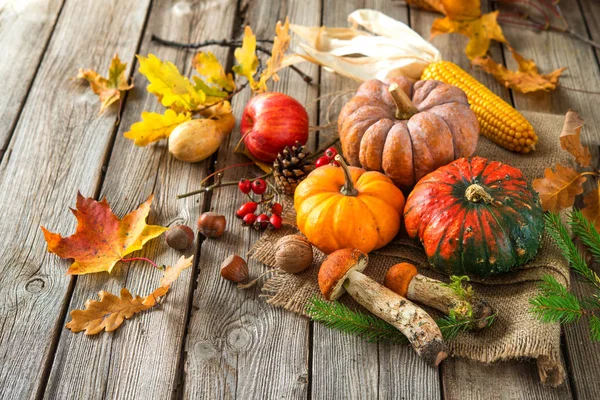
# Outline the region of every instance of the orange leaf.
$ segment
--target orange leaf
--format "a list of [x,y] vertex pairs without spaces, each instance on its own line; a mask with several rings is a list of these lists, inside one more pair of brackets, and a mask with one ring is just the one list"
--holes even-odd
[[128,79],[126,73],[126,63],[122,63],[117,54],[112,59],[107,78],[102,77],[95,71],[91,69],[80,69],[77,78],[84,79],[88,81],[94,93],[99,96],[101,104],[100,115],[108,106],[121,99],[121,92],[129,90],[135,85],[128,83]]
[[589,166],[592,158],[589,148],[585,147],[581,144],[580,135],[581,128],[584,124],[584,122],[575,111],[569,110],[566,115],[565,120],[560,136],[561,147],[574,156],[576,160],[581,166],[585,167]]
[[527,93],[541,90],[550,91],[555,89],[561,74],[567,68],[560,68],[544,75],[539,74],[536,64],[531,59],[526,59],[518,53],[510,46],[508,47],[518,64],[518,71],[513,71],[509,70],[488,57],[478,57],[472,60],[473,64],[478,66],[488,73],[492,74],[496,79],[507,87],[514,89],[523,93]]
[[480,0],[407,0],[407,4],[411,6],[423,9],[429,11],[438,12],[443,14],[454,20],[466,20],[478,18],[481,14],[481,9]]
[[457,21],[449,17],[436,19],[433,23],[431,30],[431,38],[440,34],[453,33],[459,33],[466,36],[470,39],[465,51],[470,60],[479,57],[483,57],[487,52],[492,39],[501,42],[506,42],[502,30],[497,22],[498,10],[491,13],[485,14],[478,18],[470,20],[463,20]]
[[551,168],[546,168],[543,178],[538,178],[533,181],[533,187],[540,195],[540,200],[544,211],[558,212],[563,209],[572,206],[577,195],[583,193],[583,187],[586,177],[569,167],[562,166],[561,164],[556,164],[556,172],[553,172]]
[[59,234],[50,232],[41,226],[48,246],[48,251],[56,254],[62,258],[70,258],[75,260],[66,273],[71,274],[84,274],[105,271],[110,273],[116,263],[126,255],[141,249],[146,242],[162,234],[167,228],[160,226],[147,225],[145,221],[148,215],[153,197],[152,195],[136,210],[128,214],[122,220],[114,215],[105,198],[100,203],[92,198],[85,198],[78,192],[77,199],[77,209],[71,209],[78,221],[75,234],[65,238]]
[[259,92],[267,90],[266,82],[271,79],[275,82],[280,81],[276,72],[285,66],[283,63],[285,56],[285,52],[288,48],[290,43],[289,26],[289,17],[286,17],[285,23],[282,27],[281,21],[278,21],[276,25],[276,34],[272,48],[271,56],[267,61],[267,67],[261,74],[260,79],[255,86],[255,90]]
[[147,296],[143,297],[137,296],[133,297],[127,288],[123,288],[120,293],[120,297],[105,291],[99,291],[99,301],[93,300],[88,300],[85,305],[85,309],[81,310],[73,310],[70,314],[72,319],[65,326],[75,333],[85,330],[85,335],[92,335],[97,334],[104,330],[108,332],[113,331],[120,327],[124,320],[130,318],[135,314],[149,309],[155,306],[158,302],[158,298],[166,295],[171,285],[179,276],[183,270],[190,267],[192,263],[192,257],[186,258],[182,256],[178,261],[174,267],[167,267],[161,280],[160,286]]
[[600,190],[600,183],[599,181],[597,189],[589,193],[584,197],[584,201],[585,207],[581,211],[584,216],[591,222],[598,231],[600,231],[600,198],[599,194]]

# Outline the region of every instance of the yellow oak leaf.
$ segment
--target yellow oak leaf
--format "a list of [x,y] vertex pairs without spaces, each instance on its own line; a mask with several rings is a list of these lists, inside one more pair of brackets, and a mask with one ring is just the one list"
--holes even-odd
[[465,50],[467,55],[471,60],[477,57],[483,57],[487,52],[492,40],[505,43],[506,39],[504,38],[502,30],[498,24],[497,19],[499,11],[495,11],[490,13],[482,15],[478,18],[470,20],[454,20],[449,17],[434,20],[431,30],[431,38],[441,34],[452,33],[459,33],[466,36],[470,39]]
[[235,49],[234,54],[237,64],[231,69],[238,75],[246,77],[252,88],[255,84],[254,76],[258,68],[259,62],[256,53],[256,38],[249,26],[246,26],[244,32],[242,47]]
[[181,75],[177,67],[171,62],[163,62],[151,53],[147,57],[137,56],[140,63],[139,71],[151,82],[147,87],[148,92],[156,95],[163,106],[172,108],[178,111],[194,111],[202,107],[205,103],[206,97],[204,92],[196,90],[194,86],[185,76]]
[[533,92],[542,90],[546,91],[550,91],[555,89],[561,74],[567,68],[560,68],[555,70],[548,74],[541,75],[538,71],[537,65],[530,59],[526,59],[510,46],[507,46],[511,52],[513,57],[518,62],[518,71],[513,71],[509,70],[504,66],[497,63],[489,57],[477,57],[471,61],[473,64],[480,67],[486,72],[491,74],[501,83],[506,87],[525,93]]
[[130,90],[134,85],[128,83],[126,63],[122,63],[118,56],[119,55],[115,55],[111,62],[108,73],[108,78],[102,77],[95,71],[91,69],[80,69],[77,78],[84,79],[88,81],[94,93],[99,96],[101,103],[100,115],[112,104],[120,100],[122,92]]
[[[193,66],[199,74],[206,79],[205,85],[209,87],[211,83],[213,89],[218,89],[219,92],[225,91],[230,93],[235,90],[235,82],[231,73],[226,74],[223,67],[214,54],[207,52],[200,52],[193,58]],[[222,97],[228,96],[226,92]],[[198,81],[197,77],[194,77],[194,80]]]
[[142,248],[147,241],[159,236],[169,228],[146,224],[146,219],[148,215],[153,197],[152,195],[137,209],[128,214],[122,220],[115,216],[105,198],[99,202],[91,198],[85,198],[78,192],[77,199],[77,209],[71,209],[78,222],[75,234],[64,238],[59,234],[53,233],[41,226],[49,251],[61,257],[75,260],[66,273],[77,275],[106,271],[110,273],[117,262],[129,254]]
[[167,294],[171,284],[178,278],[182,271],[188,268],[192,265],[192,257],[186,258],[182,256],[178,261],[174,267],[167,267],[160,282],[160,286],[147,296],[143,297],[137,296],[133,297],[127,288],[123,288],[120,293],[120,297],[105,291],[99,291],[99,301],[93,300],[86,301],[84,309],[70,311],[71,319],[65,326],[65,327],[75,333],[80,332],[85,330],[85,335],[92,335],[97,334],[105,330],[108,332],[113,331],[120,327],[125,320],[140,312],[147,310],[155,306],[158,302],[159,298]]
[[170,134],[178,125],[191,119],[190,113],[182,113],[178,114],[174,111],[169,109],[163,114],[148,112],[141,112],[142,121],[133,124],[128,132],[123,135],[128,139],[134,140],[134,144],[138,146],[145,146],[156,141],[168,138]]
[[585,206],[581,211],[584,216],[591,222],[598,231],[600,231],[600,198],[599,194],[600,190],[600,183],[599,181],[597,189],[592,191],[586,195],[583,199]]
[[267,90],[266,82],[270,79],[276,82],[280,80],[277,71],[286,66],[284,64],[285,53],[288,48],[290,43],[289,26],[289,19],[287,16],[285,23],[282,27],[281,21],[278,21],[276,27],[276,35],[274,39],[271,56],[267,61],[266,65],[267,65],[266,69],[262,72],[259,80],[253,88],[256,92],[263,92]]
[[563,166],[560,164],[556,164],[556,173],[550,168],[545,168],[544,177],[533,180],[533,187],[539,193],[543,211],[550,211],[556,213],[563,209],[573,206],[576,196],[583,193],[583,184],[586,180],[586,176],[579,173],[572,168]]
[[581,166],[585,167],[589,166],[592,158],[591,152],[588,147],[582,145],[580,137],[580,131],[585,122],[579,117],[578,113],[568,109],[560,136],[561,147],[574,156],[576,160]]

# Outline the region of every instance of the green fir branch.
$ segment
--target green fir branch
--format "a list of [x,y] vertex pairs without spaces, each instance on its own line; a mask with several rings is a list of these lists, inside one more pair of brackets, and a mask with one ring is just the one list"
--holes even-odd
[[[328,302],[314,295],[309,301],[306,307],[306,312],[312,320],[322,323],[329,328],[349,334],[358,336],[368,342],[374,342],[381,341],[396,344],[408,344],[408,340],[401,332],[391,325],[375,316],[358,311],[354,311],[342,304],[337,302]],[[436,321],[445,339],[452,339],[462,332],[469,330],[474,326],[474,321],[462,318],[458,315],[450,315]],[[488,322],[487,327],[493,323],[496,314],[486,318]]]
[[546,231],[553,239],[562,252],[564,258],[568,261],[570,265],[575,271],[584,276],[589,276],[589,271],[591,271],[587,265],[584,258],[578,250],[573,242],[567,229],[564,224],[563,224],[559,215],[554,213],[545,213]]
[[600,341],[600,319],[596,315],[592,315],[590,318],[589,322],[590,334],[591,339],[595,341]]
[[570,292],[551,275],[545,275],[539,286],[540,291],[539,295],[529,300],[532,307],[530,311],[537,316],[540,321],[549,323],[553,322],[570,323],[579,319],[584,313],[580,303],[576,296]]
[[[600,235],[593,224],[578,210],[574,210],[569,216],[569,224],[574,234],[580,237],[585,246],[590,250],[596,262],[600,262]],[[588,282],[600,290],[600,279],[598,276],[584,261],[584,263],[581,269],[575,268],[574,269],[588,280]]]

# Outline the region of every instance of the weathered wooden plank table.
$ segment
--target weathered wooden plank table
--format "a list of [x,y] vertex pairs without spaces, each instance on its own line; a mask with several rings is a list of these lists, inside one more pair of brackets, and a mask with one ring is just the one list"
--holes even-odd
[[[174,0],[5,0],[0,5],[0,79],[4,87],[0,105],[0,399],[43,398],[215,398],[264,399],[270,398],[511,399],[599,399],[600,391],[597,374],[600,369],[600,344],[590,344],[585,328],[574,325],[564,329],[563,355],[568,373],[567,383],[556,390],[540,385],[535,364],[526,360],[488,365],[450,358],[437,370],[426,367],[409,348],[363,342],[264,303],[257,290],[239,291],[219,277],[219,264],[229,253],[245,254],[259,234],[235,225],[234,211],[244,197],[231,186],[206,196],[177,200],[176,195],[196,188],[202,179],[216,169],[246,160],[232,152],[240,136],[237,128],[214,157],[200,164],[185,164],[170,157],[164,144],[138,148],[122,136],[144,111],[161,109],[153,96],[145,92],[146,81],[137,70],[135,55],[153,53],[190,74],[192,52],[159,46],[151,41],[151,34],[184,42],[239,37],[245,24],[250,24],[258,37],[271,37],[276,22],[288,15],[295,24],[341,26],[354,8],[374,8],[405,22],[427,38],[434,14],[409,8],[401,2],[381,0],[289,0],[285,1],[233,0],[178,1]],[[230,222],[227,234],[219,240],[199,241],[193,270],[178,281],[162,307],[135,317],[117,331],[89,337],[63,329],[69,313],[101,290],[116,292],[125,285],[133,293],[150,293],[160,273],[141,264],[120,265],[113,273],[72,277],[64,274],[69,263],[47,253],[40,225],[67,235],[76,225],[67,207],[73,205],[77,191],[96,198],[107,197],[118,216],[135,208],[152,193],[156,195],[150,221],[163,225],[183,223],[193,226],[200,212],[210,210],[224,213]],[[539,33],[505,26],[505,36],[525,54],[535,59],[543,71],[568,66],[564,86],[600,91],[599,53],[586,44],[554,32]],[[506,90],[487,75],[472,69],[471,73],[519,109],[564,114],[569,107],[578,110],[587,123],[582,138],[597,152],[600,115],[596,109],[599,96],[559,88],[554,92],[526,96]],[[69,81],[81,66],[104,71],[115,52],[127,63],[136,88],[126,95],[120,121],[114,108],[98,117],[99,102],[86,86]],[[315,102],[320,95],[355,87],[355,83],[308,64],[300,67],[319,84],[308,85],[297,75],[286,70],[274,89],[294,96],[308,107],[312,125],[327,123],[326,101]],[[600,3],[592,1],[565,0],[561,3],[570,24],[579,34],[600,41]],[[463,49],[467,39],[455,35],[437,37],[433,42],[446,58],[470,69]],[[143,255],[170,266],[180,256],[158,239],[144,248]],[[226,180],[259,175],[259,170],[238,168],[225,172]],[[234,98],[234,109],[238,118],[249,95],[247,91]],[[312,136],[309,145],[313,150],[330,139],[324,132]],[[231,60],[231,49],[209,48],[220,60]],[[503,60],[503,48],[491,48],[496,59]],[[250,263],[252,273],[258,275],[264,267]],[[585,290],[575,281],[575,291]]]

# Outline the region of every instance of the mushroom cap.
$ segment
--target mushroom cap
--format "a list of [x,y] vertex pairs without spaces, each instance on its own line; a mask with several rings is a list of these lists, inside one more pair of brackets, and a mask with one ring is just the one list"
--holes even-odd
[[416,267],[412,264],[404,262],[393,266],[388,270],[384,279],[384,286],[398,294],[405,297],[411,280],[418,274]]
[[368,255],[357,249],[340,249],[330,254],[321,265],[318,275],[318,281],[321,292],[327,300],[336,300],[346,292],[343,284],[350,272],[354,270],[361,272],[366,268],[368,261]]

